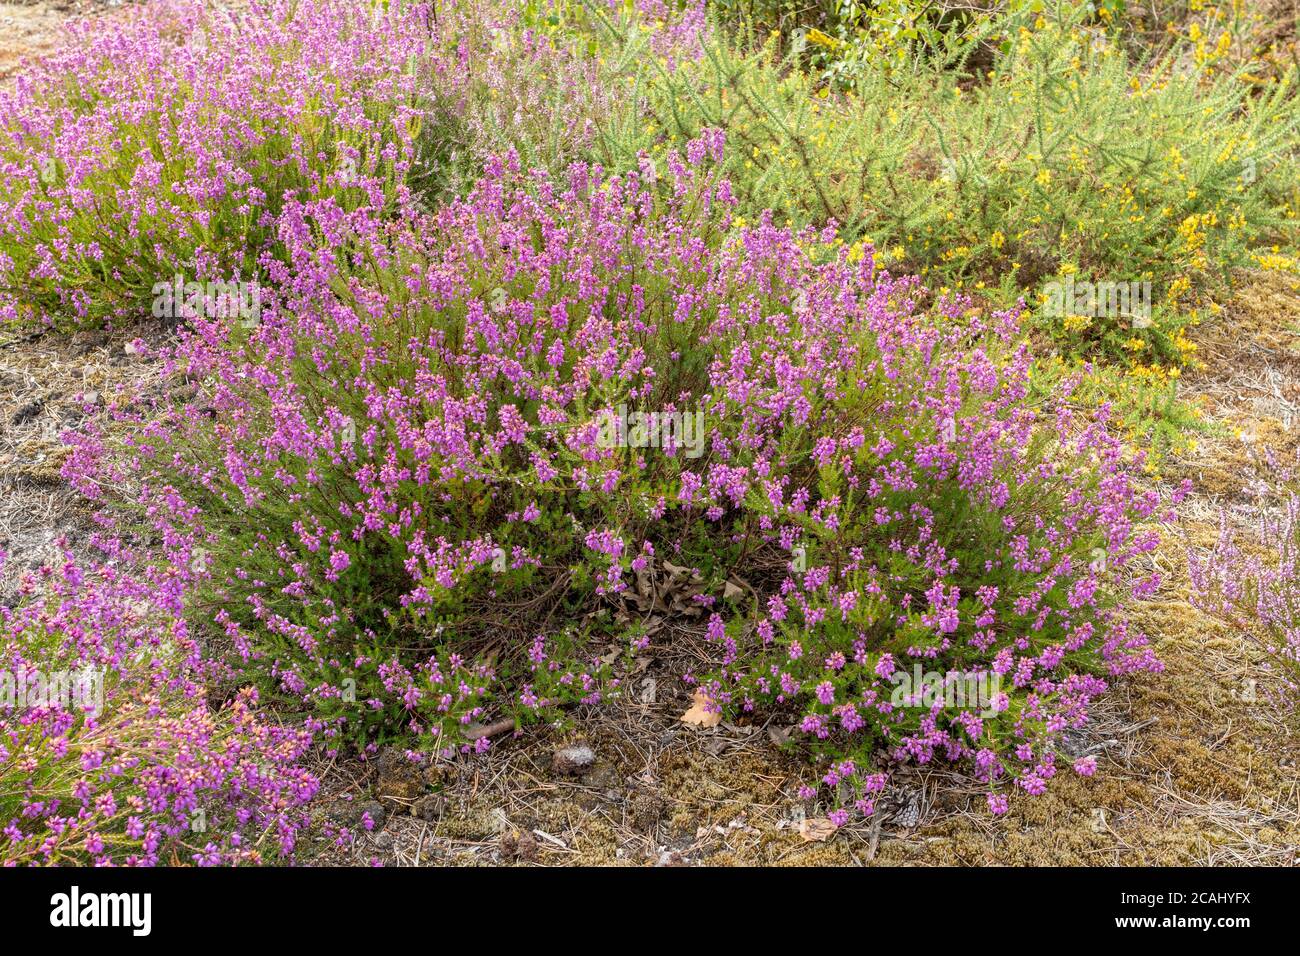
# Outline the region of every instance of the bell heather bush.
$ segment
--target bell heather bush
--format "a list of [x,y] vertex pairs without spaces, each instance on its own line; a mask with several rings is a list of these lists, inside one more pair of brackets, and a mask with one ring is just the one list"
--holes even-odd
[[1009,775],[1025,791],[1038,794],[1055,771],[1053,741],[1058,732],[1085,724],[1091,699],[1106,689],[1106,678],[1160,667],[1143,635],[1133,632],[1116,611],[1120,593],[1141,599],[1156,587],[1159,577],[1125,573],[1130,561],[1156,547],[1159,537],[1142,524],[1161,517],[1156,493],[1139,491],[1102,415],[1091,418],[1071,410],[1062,394],[1043,404],[1030,398],[1026,350],[1008,348],[1015,327],[1011,316],[968,320],[951,304],[938,310],[944,321],[925,327],[894,322],[875,332],[875,356],[839,380],[840,393],[818,409],[823,420],[807,453],[818,467],[798,484],[767,484],[767,513],[787,548],[798,534],[808,569],[787,575],[751,616],[711,622],[710,635],[726,646],[719,671],[704,683],[709,698],[735,711],[788,704],[807,739],[838,760],[824,778],[834,797],[870,815],[882,777],[866,772],[879,747],[894,761],[973,758],[976,778],[990,785]]
[[[714,705],[733,712],[775,707],[793,713],[810,744],[846,759],[827,780],[878,790],[873,759],[972,759],[983,781],[1012,777],[1032,793],[1053,773],[1052,736],[1083,721],[1108,677],[1159,666],[1142,636],[1126,627],[1116,605],[1155,586],[1128,565],[1157,544],[1158,496],[1138,489],[1104,415],[1072,411],[1068,392],[1034,394],[1016,311],[987,315],[876,268],[870,248],[852,254],[826,233],[733,223],[722,133],[711,130],[685,149],[621,174],[577,163],[562,182],[522,169],[512,154],[493,162],[466,198],[409,221],[386,224],[328,198],[287,201],[275,227],[286,257],[262,259],[275,290],[254,330],[198,316],[160,360],[199,389],[196,399],[118,402],[113,426],[76,437],[64,474],[90,496],[120,504],[105,488],[130,489],[138,533],[166,557],[151,572],[194,589],[190,609],[221,629],[236,666],[263,673],[267,688],[309,704],[324,735],[362,745],[413,731],[433,750],[488,746],[474,726],[505,714],[520,722],[619,690],[618,673],[589,648],[612,637],[636,652],[650,645],[644,629],[586,613],[619,602],[631,580],[675,562],[700,572],[716,660],[698,679]],[[890,677],[916,663],[937,672],[992,672],[1002,689],[987,706],[919,707],[890,702]],[[703,421],[701,442],[679,427],[659,447],[639,430],[637,413]],[[753,577],[753,605],[712,597],[735,572]],[[627,441],[610,422],[627,412]]]
[[[0,317],[78,327],[150,312],[156,284],[181,274],[191,281],[259,281],[262,254],[280,254],[274,224],[288,196],[304,201],[333,197],[344,210],[367,209],[376,218],[395,218],[469,188],[488,152],[516,146],[532,161],[557,169],[593,148],[597,123],[615,111],[616,91],[602,82],[599,61],[574,27],[555,28],[539,10],[506,4],[358,4],[336,0],[277,0],[232,12],[189,0],[164,0],[133,11],[115,30],[75,28],[68,46],[27,73],[0,101]],[[655,16],[647,49],[668,61],[697,52],[704,19],[700,2],[674,11],[653,0],[617,12],[621,23],[641,23]]]
[[[137,581],[109,563],[83,570],[69,554],[63,565],[27,576],[21,606],[0,613],[0,820],[0,864],[151,865],[161,863],[235,864],[272,860],[292,853],[305,817],[303,807],[318,789],[316,779],[298,764],[312,741],[309,733],[268,723],[257,711],[257,691],[247,687],[220,704],[209,696],[210,681],[216,677],[180,614],[181,581]],[[88,694],[64,700],[50,693],[58,674],[89,677]]]
[[[316,0],[225,13],[168,1],[58,56],[0,99],[0,318],[77,325],[139,317],[158,283],[253,281],[261,308],[243,323],[198,307],[155,355],[165,387],[119,393],[104,415],[69,436],[63,476],[100,507],[102,565],[45,570],[0,622],[11,672],[104,668],[107,706],[95,714],[48,706],[0,709],[0,861],[244,862],[292,854],[316,780],[301,766],[313,741],[370,752],[388,740],[442,756],[488,747],[482,725],[509,717],[516,726],[621,693],[623,660],[662,640],[636,596],[688,571],[713,657],[684,678],[728,715],[771,714],[824,762],[820,782],[837,823],[870,812],[893,764],[965,761],[1002,812],[1007,781],[1038,794],[1055,771],[1055,736],[1082,723],[1111,678],[1161,666],[1123,611],[1159,583],[1139,568],[1169,512],[1134,476],[1142,469],[1076,380],[1033,375],[1020,308],[995,311],[884,271],[869,240],[845,245],[833,224],[798,229],[755,207],[753,123],[763,122],[735,76],[708,93],[733,120],[730,145],[698,91],[681,94],[682,115],[641,126],[674,82],[707,84],[711,38],[700,3],[494,6],[362,5]],[[276,726],[258,702],[308,714],[302,728]],[[649,90],[629,57],[666,69]],[[991,232],[992,263],[1016,237]]]

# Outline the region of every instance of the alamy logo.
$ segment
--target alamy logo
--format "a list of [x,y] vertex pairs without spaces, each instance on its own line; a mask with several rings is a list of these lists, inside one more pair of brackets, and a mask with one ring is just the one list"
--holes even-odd
[[895,685],[890,702],[894,707],[931,709],[936,703],[945,708],[962,708],[979,706],[981,718],[992,719],[1006,707],[1005,696],[1000,693],[1001,675],[993,671],[950,672],[946,675],[936,671],[922,672],[921,663],[915,663],[912,673],[900,670],[891,675],[890,682]]
[[1076,281],[1072,275],[1063,282],[1055,281],[1047,283],[1044,289],[1046,300],[1042,309],[1046,316],[1056,318],[1073,315],[1091,317],[1129,318],[1134,328],[1150,327],[1152,306],[1150,281],[1109,282]]
[[625,404],[620,404],[617,409],[606,410],[601,417],[598,441],[601,447],[658,448],[674,455],[679,449],[690,459],[698,458],[704,451],[704,417],[702,409],[692,412],[629,412]]
[[245,326],[256,325],[260,316],[260,288],[257,283],[238,280],[201,282],[194,281],[186,282],[183,275],[177,273],[171,282],[158,282],[153,287],[152,315],[157,318],[240,318]]
[[55,709],[83,712],[97,718],[103,710],[104,683],[102,671],[88,667],[78,671],[63,670],[50,672],[21,670],[14,672],[0,669],[0,709],[14,710]]
[[54,927],[65,928],[90,927],[130,927],[136,937],[148,936],[151,931],[151,893],[81,893],[78,886],[73,885],[69,893],[58,893],[51,897],[50,925]]

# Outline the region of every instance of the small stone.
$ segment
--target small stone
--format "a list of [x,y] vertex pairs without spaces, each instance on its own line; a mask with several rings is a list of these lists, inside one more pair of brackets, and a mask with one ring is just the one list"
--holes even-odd
[[388,811],[381,803],[375,800],[371,800],[361,803],[357,808],[358,820],[365,814],[369,814],[374,826],[374,830],[381,830],[384,826],[388,817]]
[[680,852],[676,850],[665,850],[660,855],[655,865],[657,867],[679,867],[688,866],[687,862]]
[[559,774],[569,776],[576,776],[585,772],[595,763],[596,755],[593,749],[585,744],[577,744],[560,749],[554,753],[552,762],[553,768]]
[[360,807],[355,801],[341,800],[327,807],[326,818],[334,825],[351,828],[359,825],[361,812]]
[[17,426],[25,424],[38,416],[44,406],[44,399],[37,399],[21,407],[12,417],[11,424]]
[[604,790],[615,790],[622,785],[622,781],[616,770],[608,764],[598,763],[587,768],[582,775],[582,783],[587,786]]

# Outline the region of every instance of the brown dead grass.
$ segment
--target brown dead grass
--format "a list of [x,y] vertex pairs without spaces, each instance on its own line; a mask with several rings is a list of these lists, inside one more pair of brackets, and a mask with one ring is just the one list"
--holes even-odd
[[137,337],[156,344],[163,332],[154,324],[115,333],[85,332],[63,337],[52,333],[33,335],[0,328],[0,549],[7,557],[0,571],[0,603],[10,602],[23,575],[53,560],[60,560],[63,548],[84,554],[92,528],[90,505],[65,484],[60,472],[68,451],[61,436],[102,412],[115,402],[157,387],[158,368],[125,353],[125,343]]

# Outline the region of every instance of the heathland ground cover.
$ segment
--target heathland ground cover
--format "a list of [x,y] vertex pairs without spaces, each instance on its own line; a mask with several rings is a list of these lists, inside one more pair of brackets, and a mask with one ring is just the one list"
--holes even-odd
[[[611,2],[464,4],[301,2],[240,5],[164,0],[83,23],[0,90],[0,332],[12,351],[14,455],[48,446],[51,462],[14,468],[14,500],[48,484],[69,503],[56,540],[31,548],[32,525],[13,518],[0,631],[0,861],[215,864],[365,857],[420,862],[400,840],[407,810],[446,841],[435,856],[534,860],[559,848],[605,862],[708,852],[720,859],[873,859],[1139,861],[1281,860],[1296,843],[1294,720],[1300,629],[1293,424],[1298,194],[1295,28],[1270,7],[1009,2],[982,12],[856,5]],[[73,368],[58,416],[30,367],[53,379]],[[933,817],[925,850],[880,833],[906,834]],[[491,766],[505,791],[479,790],[479,768]]]

